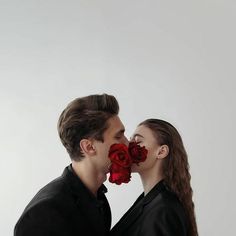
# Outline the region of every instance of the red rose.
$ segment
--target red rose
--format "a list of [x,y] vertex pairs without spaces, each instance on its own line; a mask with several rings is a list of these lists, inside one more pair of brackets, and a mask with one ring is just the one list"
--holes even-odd
[[144,147],[140,147],[137,143],[133,142],[131,142],[128,147],[124,144],[113,144],[110,148],[109,153],[109,157],[111,161],[110,174],[109,180],[111,183],[115,183],[119,185],[122,183],[127,183],[130,181],[131,177],[131,167],[132,163],[136,163],[137,164],[140,162],[145,161],[145,160],[147,156],[147,151]]
[[128,150],[132,160],[132,162],[138,164],[140,162],[142,162],[146,160],[147,156],[147,152],[148,152],[146,148],[145,147],[145,146],[142,147],[135,142],[130,142],[129,145]]
[[112,183],[117,183],[115,184],[120,185],[122,183],[128,183],[130,181],[131,175],[131,171],[130,167],[126,168],[123,167],[113,162],[110,168],[110,174],[109,181]]
[[113,144],[110,148],[109,153],[109,157],[112,163],[115,163],[120,166],[125,167],[130,167],[132,161],[128,151],[128,147],[124,144],[120,144],[120,143],[118,144]]
[[119,144],[121,143],[117,144],[113,144],[110,148],[109,153],[109,157],[111,161],[110,174],[109,180],[111,183],[115,183],[119,185],[122,183],[127,183],[130,181],[131,175],[131,167],[132,161],[128,151],[128,147],[124,144]]

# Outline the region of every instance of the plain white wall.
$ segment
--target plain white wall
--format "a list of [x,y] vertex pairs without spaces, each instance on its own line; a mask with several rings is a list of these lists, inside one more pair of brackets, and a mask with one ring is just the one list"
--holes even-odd
[[[14,225],[28,202],[43,185],[60,175],[66,165],[70,163],[68,155],[61,144],[57,135],[56,125],[58,117],[68,102],[77,97],[95,93],[109,93],[117,96],[121,109],[120,116],[127,129],[126,133],[129,138],[137,124],[144,119],[152,117],[165,119],[175,125],[181,134],[188,152],[191,169],[198,226],[200,235],[207,236],[235,235],[234,228],[236,213],[234,201],[236,197],[234,171],[236,162],[233,153],[235,146],[236,95],[235,76],[236,35],[235,28],[236,17],[235,13],[236,7],[235,1],[225,0],[200,0],[196,1],[154,0],[133,1],[93,0],[49,0],[45,1],[35,0],[22,1],[0,0],[0,142],[0,182],[1,186],[0,217],[0,235],[12,235]],[[127,185],[118,186],[106,183],[109,189],[108,197],[112,208],[113,226],[143,190],[138,176],[134,175],[131,182]]]

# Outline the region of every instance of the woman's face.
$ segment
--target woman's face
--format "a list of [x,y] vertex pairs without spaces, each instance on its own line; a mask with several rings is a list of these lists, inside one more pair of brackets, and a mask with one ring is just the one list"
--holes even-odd
[[134,141],[142,147],[142,146],[146,146],[145,147],[148,151],[146,160],[144,162],[140,162],[138,166],[135,162],[132,166],[132,172],[136,172],[140,173],[144,171],[149,170],[154,167],[157,161],[157,157],[159,148],[159,146],[157,143],[157,141],[154,136],[151,130],[147,127],[143,125],[141,125],[137,127],[133,135],[132,140],[133,141]]

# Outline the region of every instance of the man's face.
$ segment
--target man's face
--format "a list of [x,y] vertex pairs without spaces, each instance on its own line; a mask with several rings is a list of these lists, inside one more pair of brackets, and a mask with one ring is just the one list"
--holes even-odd
[[124,134],[125,130],[124,126],[118,116],[113,116],[107,121],[108,123],[108,129],[104,132],[103,139],[104,137],[104,142],[96,141],[94,141],[93,145],[95,146],[96,154],[97,154],[95,158],[94,159],[94,163],[99,171],[104,172],[102,173],[107,174],[109,172],[110,160],[108,157],[109,150],[111,145],[117,143],[123,143],[127,145],[128,145],[128,141]]

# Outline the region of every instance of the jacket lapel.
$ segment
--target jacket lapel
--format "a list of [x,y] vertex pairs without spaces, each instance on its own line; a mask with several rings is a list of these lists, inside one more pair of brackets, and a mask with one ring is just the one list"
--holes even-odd
[[131,207],[119,221],[112,229],[111,231],[111,235],[122,235],[122,232],[125,232],[128,227],[141,215],[143,210],[143,198],[144,194],[141,194],[137,200],[134,203]]
[[111,233],[111,235],[125,235],[125,232],[141,215],[145,206],[146,205],[150,203],[156,196],[166,188],[164,184],[164,183],[163,179],[162,181],[158,182],[148,194],[144,197],[144,193],[142,193],[132,206],[125,214],[116,225],[112,228]]

